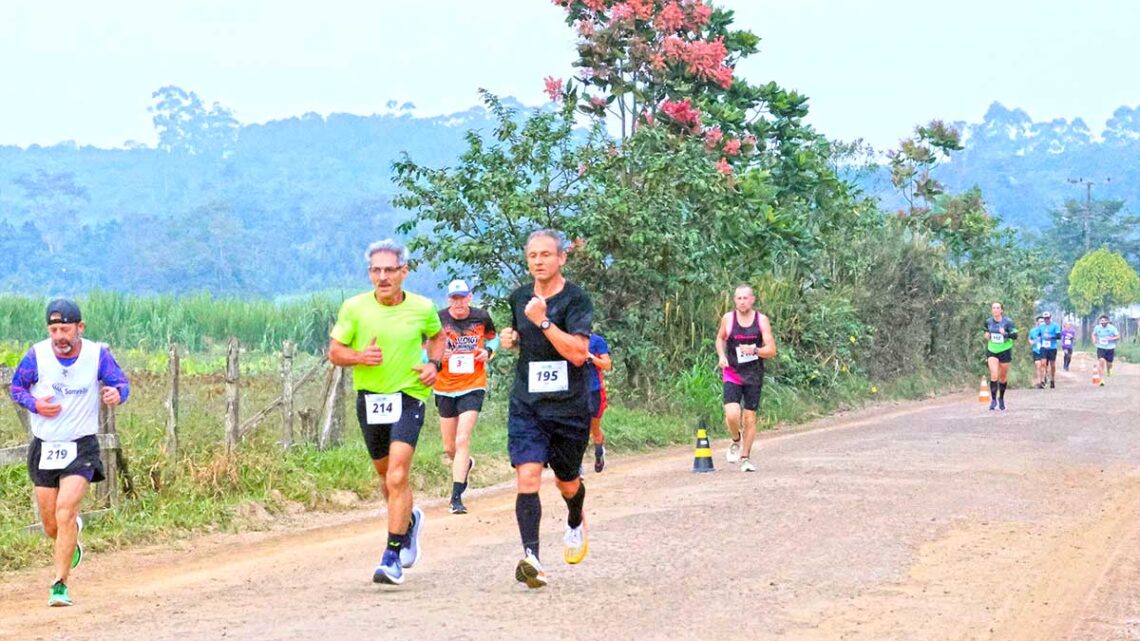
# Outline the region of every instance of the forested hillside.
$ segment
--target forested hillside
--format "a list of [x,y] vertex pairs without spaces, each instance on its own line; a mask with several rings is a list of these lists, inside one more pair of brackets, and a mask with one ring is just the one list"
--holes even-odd
[[[173,86],[156,91],[152,115],[160,141],[155,148],[128,142],[123,149],[100,149],[66,144],[26,149],[0,145],[0,249],[8,258],[8,267],[0,276],[0,292],[39,294],[81,292],[96,288],[136,293],[185,292],[273,296],[360,285],[359,252],[368,241],[389,235],[409,216],[392,208],[392,165],[404,151],[426,166],[451,166],[467,144],[467,132],[492,130],[496,120],[482,105],[460,113],[428,118],[414,117],[411,104],[390,105],[382,115],[312,114],[261,124],[240,124],[223,105],[204,105],[194,93]],[[980,124],[956,123],[966,146],[934,174],[954,192],[979,185],[989,210],[1011,225],[1037,231],[1048,225],[1050,209],[1060,208],[1066,200],[1084,201],[1087,185],[1069,180],[1092,181],[1094,199],[1121,200],[1127,212],[1140,202],[1140,166],[1128,159],[1140,158],[1140,108],[1121,107],[1101,131],[1079,120],[1035,122],[1024,112],[994,103]],[[882,197],[888,210],[901,205],[886,179],[860,181],[868,195]],[[438,278],[421,270],[410,285],[424,291],[436,289]],[[508,97],[503,105],[530,111]]]

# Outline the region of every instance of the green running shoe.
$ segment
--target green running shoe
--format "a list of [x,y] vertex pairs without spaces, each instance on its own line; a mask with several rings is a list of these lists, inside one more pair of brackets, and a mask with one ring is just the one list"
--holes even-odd
[[64,607],[73,605],[69,594],[67,586],[61,581],[56,581],[51,587],[48,605],[51,607]]
[[77,519],[77,540],[71,564],[71,568],[75,568],[79,565],[83,558],[83,549],[78,540],[78,533],[82,532],[84,523],[82,518],[80,515]]

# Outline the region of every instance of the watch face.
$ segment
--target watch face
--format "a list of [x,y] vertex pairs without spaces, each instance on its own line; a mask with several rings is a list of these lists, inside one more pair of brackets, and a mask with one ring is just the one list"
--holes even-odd
[[551,322],[549,320],[545,320],[540,324],[540,328],[544,330],[547,329],[551,326]]

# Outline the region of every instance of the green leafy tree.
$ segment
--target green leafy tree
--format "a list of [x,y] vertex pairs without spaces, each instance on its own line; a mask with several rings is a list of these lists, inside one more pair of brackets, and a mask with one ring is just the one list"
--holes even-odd
[[39,231],[44,244],[51,255],[58,255],[75,235],[78,225],[80,214],[90,201],[90,197],[87,188],[76,183],[74,174],[69,172],[53,173],[38,169],[33,173],[25,174],[15,178],[14,183],[24,190],[29,206],[30,219]]
[[148,109],[152,114],[152,121],[159,135],[158,148],[169,153],[220,159],[232,152],[240,131],[240,124],[233,115],[232,111],[216,102],[207,108],[196,93],[174,86],[165,86],[152,93],[154,104]]
[[1086,317],[1095,313],[1107,313],[1117,307],[1130,304],[1140,299],[1140,278],[1124,257],[1105,248],[1101,248],[1090,253],[1076,261],[1069,276],[1068,295],[1078,313]]

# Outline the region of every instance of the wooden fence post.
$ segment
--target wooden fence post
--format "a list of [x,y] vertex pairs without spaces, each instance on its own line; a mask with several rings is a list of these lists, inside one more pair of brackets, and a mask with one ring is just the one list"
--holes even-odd
[[177,428],[180,380],[180,357],[177,343],[171,343],[168,350],[168,368],[170,379],[169,393],[166,402],[167,413],[165,442],[167,461],[172,465],[177,458],[178,444]]
[[[119,482],[119,460],[118,452],[108,449],[101,452],[106,480],[98,484],[96,494],[99,499],[107,501],[112,508],[117,506],[119,502],[118,486]],[[100,405],[99,432],[103,434],[117,434],[116,417],[116,408]]]
[[282,355],[282,379],[283,383],[282,392],[282,447],[287,449],[292,446],[294,438],[294,390],[293,367],[295,352],[295,344],[291,341],[286,340],[283,344]]
[[225,380],[226,404],[225,431],[225,445],[227,453],[232,451],[240,439],[239,430],[239,392],[238,388],[239,376],[239,344],[236,337],[231,337],[228,344],[227,365]]
[[[14,377],[14,371],[6,365],[0,364],[0,392],[4,397],[8,397],[11,383]],[[12,406],[24,431],[28,435],[30,443],[31,434],[30,420],[25,409],[21,406],[13,402]],[[37,524],[41,519],[37,497],[33,486],[32,491],[32,505]]]
[[330,379],[326,387],[327,393],[324,405],[323,426],[318,443],[318,449],[323,451],[333,444],[336,405],[340,402],[341,387],[340,382],[343,375],[343,368],[332,365],[330,371]]

